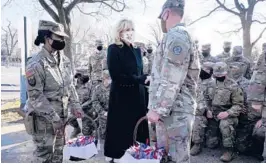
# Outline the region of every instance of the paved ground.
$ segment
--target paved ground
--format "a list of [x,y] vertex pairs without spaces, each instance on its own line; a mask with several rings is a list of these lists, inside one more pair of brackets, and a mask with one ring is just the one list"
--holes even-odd
[[[31,161],[32,153],[34,147],[32,143],[31,138],[25,131],[23,123],[21,117],[13,111],[6,109],[7,110],[1,111],[2,115],[1,140],[1,162],[10,163],[25,163]],[[216,163],[220,162],[219,158],[222,153],[219,149],[216,150],[204,149],[200,155],[195,157],[191,157],[191,162],[196,163]],[[236,163],[258,163],[260,162],[251,157],[243,156],[238,156],[231,162]],[[102,150],[98,155],[90,160],[85,161],[81,162],[92,163],[100,163],[105,162]],[[72,162],[70,161],[64,161],[67,162]],[[69,132],[71,130],[68,130],[68,134]]]

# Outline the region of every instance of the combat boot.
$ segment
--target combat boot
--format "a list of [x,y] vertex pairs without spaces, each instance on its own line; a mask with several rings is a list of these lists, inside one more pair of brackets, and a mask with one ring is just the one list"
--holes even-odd
[[70,139],[76,138],[78,135],[79,133],[80,135],[81,131],[80,127],[74,127],[74,129],[70,136]]
[[199,154],[202,150],[202,147],[200,143],[196,144],[196,142],[191,149],[190,151],[190,155],[195,156]]
[[233,159],[234,155],[233,148],[229,148],[229,150],[228,148],[220,158],[221,161],[225,162],[229,162]]

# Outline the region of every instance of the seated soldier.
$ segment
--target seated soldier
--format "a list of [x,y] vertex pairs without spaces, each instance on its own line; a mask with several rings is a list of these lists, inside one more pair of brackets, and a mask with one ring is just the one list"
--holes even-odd
[[214,82],[214,88],[210,96],[211,103],[212,107],[208,117],[208,125],[206,135],[206,145],[211,148],[218,146],[218,140],[219,132],[221,133],[223,146],[226,150],[222,156],[221,156],[220,160],[224,162],[229,162],[233,159],[234,153],[235,133],[235,129],[238,123],[238,117],[243,107],[244,99],[242,90],[234,80],[228,78],[227,73],[227,67],[226,63],[222,62],[217,62],[214,66],[213,71],[213,75],[216,80]]

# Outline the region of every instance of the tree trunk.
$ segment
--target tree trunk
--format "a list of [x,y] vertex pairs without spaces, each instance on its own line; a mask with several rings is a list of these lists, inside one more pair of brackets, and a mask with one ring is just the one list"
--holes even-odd
[[58,23],[61,23],[64,27],[65,33],[70,37],[66,38],[65,37],[66,45],[64,49],[64,53],[69,59],[71,63],[72,71],[74,71],[74,66],[72,54],[72,38],[70,26],[71,26],[69,21],[67,21],[68,14],[67,16],[65,10],[62,6],[62,8],[58,9],[59,20],[60,22]]
[[243,27],[243,55],[248,58],[251,59],[252,47],[250,33],[250,26],[249,24],[245,24]]

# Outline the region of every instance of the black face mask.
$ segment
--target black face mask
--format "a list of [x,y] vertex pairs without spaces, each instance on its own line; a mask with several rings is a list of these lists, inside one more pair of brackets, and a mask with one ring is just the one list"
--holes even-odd
[[205,57],[209,56],[209,52],[202,52],[202,55]]
[[152,49],[148,49],[147,51],[148,53],[152,53],[153,50]]
[[205,71],[201,69],[200,74],[199,76],[201,80],[203,80],[211,78],[212,74],[212,70],[211,69],[210,73],[208,73]]
[[224,48],[224,52],[228,53],[229,51],[230,53],[231,48]]
[[54,40],[51,38],[53,41],[53,43],[51,45],[52,48],[59,51],[59,50],[63,50],[65,46],[65,41]]
[[98,46],[97,49],[98,50],[100,51],[104,48],[102,46]]
[[226,77],[224,76],[220,77],[215,77],[217,81],[222,82],[224,81]]

